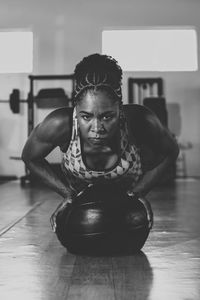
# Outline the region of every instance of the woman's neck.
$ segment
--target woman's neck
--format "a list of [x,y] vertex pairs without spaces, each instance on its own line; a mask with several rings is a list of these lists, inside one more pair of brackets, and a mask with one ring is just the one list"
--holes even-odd
[[100,171],[107,170],[113,168],[116,164],[120,156],[121,150],[121,143],[120,134],[116,134],[118,135],[109,143],[105,145],[96,145],[94,146],[86,143],[82,144],[81,148],[81,152],[83,161],[87,167],[93,170]]

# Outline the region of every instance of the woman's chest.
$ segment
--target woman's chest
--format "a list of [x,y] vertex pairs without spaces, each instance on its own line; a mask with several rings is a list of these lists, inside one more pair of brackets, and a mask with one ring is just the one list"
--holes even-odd
[[101,171],[109,170],[110,169],[114,167],[118,161],[118,155],[115,153],[110,152],[108,153],[85,153],[82,156],[83,161],[86,166],[87,167],[92,170]]
[[106,145],[97,145],[99,144],[94,145],[90,145],[86,144],[82,145],[81,149],[81,153],[82,159],[84,163],[89,169],[99,171],[105,171],[111,169],[117,164],[121,149],[120,147],[120,143],[115,144],[117,145],[111,144],[113,145],[104,144]]

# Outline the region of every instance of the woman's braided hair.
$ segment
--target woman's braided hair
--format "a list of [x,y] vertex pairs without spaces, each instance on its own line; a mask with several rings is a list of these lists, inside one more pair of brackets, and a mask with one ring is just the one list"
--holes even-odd
[[121,103],[122,99],[121,87],[122,77],[122,70],[117,61],[113,58],[111,56],[98,54],[96,53],[83,58],[76,66],[74,71],[75,79],[75,88],[73,98],[75,106],[78,100],[80,100],[87,90],[101,90],[103,89],[115,96]]

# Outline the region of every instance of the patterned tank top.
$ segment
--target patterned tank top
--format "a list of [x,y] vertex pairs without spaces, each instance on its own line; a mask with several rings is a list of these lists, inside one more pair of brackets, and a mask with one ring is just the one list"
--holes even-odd
[[70,143],[66,153],[63,153],[63,157],[61,166],[63,171],[67,177],[67,181],[71,188],[72,188],[78,193],[86,188],[89,184],[102,183],[117,182],[125,188],[127,189],[135,184],[139,179],[142,174],[142,170],[141,161],[139,153],[139,149],[133,144],[129,143],[127,123],[125,120],[120,126],[121,144],[120,156],[116,164],[110,170],[100,171],[92,170],[86,166],[82,159],[81,150],[80,134],[79,130],[77,117],[76,113],[76,109],[74,109],[73,114],[73,120],[72,135]]

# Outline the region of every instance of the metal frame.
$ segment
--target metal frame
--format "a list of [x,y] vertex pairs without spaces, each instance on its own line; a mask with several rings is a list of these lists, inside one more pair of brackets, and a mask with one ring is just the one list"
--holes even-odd
[[158,97],[162,97],[164,93],[163,83],[163,79],[159,77],[157,78],[135,78],[129,77],[128,80],[128,103],[135,103],[134,95],[133,91],[133,87],[135,83],[139,88],[139,92],[141,92],[141,88],[146,87],[144,86],[149,85],[153,90],[153,85],[157,84],[158,88]]

